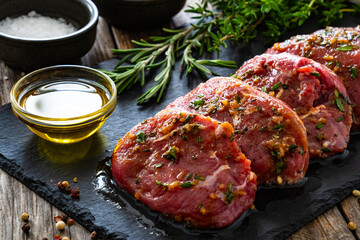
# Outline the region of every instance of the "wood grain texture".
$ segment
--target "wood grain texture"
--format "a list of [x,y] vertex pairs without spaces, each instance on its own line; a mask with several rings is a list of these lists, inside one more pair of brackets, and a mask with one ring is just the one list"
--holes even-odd
[[338,208],[335,206],[318,217],[313,221],[306,225],[286,240],[317,240],[321,239],[324,240],[326,239],[333,240],[337,239],[342,240],[354,240],[355,238],[351,231],[347,228],[347,224],[345,220],[342,216]]
[[355,231],[353,231],[357,239],[360,239],[360,204],[359,202],[360,198],[358,197],[350,196],[340,203],[340,207],[345,217],[346,222],[353,222],[355,223],[357,227]]
[[[67,226],[65,231],[60,231],[55,228],[54,216],[62,214],[59,210],[27,188],[21,183],[0,169],[0,240],[39,239],[47,238],[52,240],[56,234],[63,236],[67,236],[73,240],[79,240],[90,239],[90,232],[77,223],[71,227]],[[349,239],[360,239],[359,230],[352,232],[347,228],[347,221],[354,221],[360,229],[360,212],[359,203],[355,197],[351,196],[343,201],[340,208],[336,206],[326,212],[288,238],[288,240],[316,240]],[[98,28],[96,43],[89,53],[80,60],[82,65],[90,66],[113,57],[111,48],[129,48],[133,47],[131,40],[136,39],[147,38],[152,35],[158,35],[161,33],[160,29],[154,29],[146,31],[132,31],[114,28],[108,25],[104,20],[100,18]],[[10,90],[13,85],[23,74],[8,68],[4,63],[0,61],[0,107],[10,101]],[[29,222],[31,226],[30,233],[27,235],[22,232],[21,227],[24,223],[20,218],[21,212],[27,212],[30,216]],[[190,20],[189,15],[181,12],[174,19],[174,26],[182,25]],[[188,4],[192,5],[200,0],[188,0]]]

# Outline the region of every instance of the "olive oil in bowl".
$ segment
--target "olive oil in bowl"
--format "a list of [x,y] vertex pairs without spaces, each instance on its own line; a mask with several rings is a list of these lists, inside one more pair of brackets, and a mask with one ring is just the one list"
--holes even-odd
[[25,123],[34,133],[43,138],[58,143],[71,143],[80,141],[90,136],[99,129],[114,110],[116,103],[116,87],[110,78],[98,71],[90,68],[78,66],[56,66],[38,70],[25,76],[14,85],[11,95],[12,108],[16,116]]

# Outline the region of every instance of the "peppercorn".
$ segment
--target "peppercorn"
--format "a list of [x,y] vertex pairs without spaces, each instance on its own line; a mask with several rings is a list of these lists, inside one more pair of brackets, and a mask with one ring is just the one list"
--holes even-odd
[[66,222],[60,221],[56,223],[56,228],[61,231],[65,229],[65,223]]
[[22,226],[22,231],[26,234],[28,234],[31,228],[30,224],[26,223]]
[[72,188],[70,184],[66,186],[64,190],[68,192],[69,192],[73,189]]
[[75,222],[74,219],[68,219],[67,221],[67,225],[70,226],[74,225]]
[[61,181],[59,181],[57,185],[60,190],[63,190],[64,188],[64,187]]
[[356,228],[356,224],[353,222],[349,222],[348,224],[348,228],[351,230],[355,230]]
[[27,221],[29,218],[29,214],[24,212],[24,213],[21,214],[21,218],[23,221]]
[[75,198],[81,197],[80,196],[80,191],[77,187],[77,189],[71,191],[71,196]]
[[67,237],[63,237],[62,240],[71,240]]
[[352,193],[355,197],[360,197],[360,191],[358,190],[353,190]]
[[67,222],[68,216],[66,214],[62,214],[61,217],[62,221]]
[[96,231],[93,231],[90,236],[91,239],[95,239],[97,234]]
[[48,240],[48,238],[44,238],[41,240]]

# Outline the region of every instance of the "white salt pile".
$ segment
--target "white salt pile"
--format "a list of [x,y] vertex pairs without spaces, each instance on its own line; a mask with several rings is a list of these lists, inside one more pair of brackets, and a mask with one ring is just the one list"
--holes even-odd
[[13,18],[8,17],[0,22],[0,32],[10,35],[30,39],[41,39],[54,38],[64,36],[74,32],[77,30],[71,23],[67,23],[64,18],[60,18],[56,19],[39,14],[34,11],[32,11],[25,15]]

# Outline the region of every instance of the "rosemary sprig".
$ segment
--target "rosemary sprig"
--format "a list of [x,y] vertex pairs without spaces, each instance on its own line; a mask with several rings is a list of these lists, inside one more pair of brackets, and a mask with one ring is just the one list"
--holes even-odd
[[[204,78],[210,75],[218,75],[205,66],[211,66],[231,68],[236,68],[236,62],[230,61],[200,59],[204,52],[211,52],[216,51],[218,55],[222,47],[227,47],[227,40],[244,43],[248,42],[257,36],[259,28],[263,29],[262,34],[267,37],[269,41],[275,41],[287,30],[301,25],[313,14],[322,13],[322,23],[327,25],[343,17],[343,12],[349,12],[360,13],[360,7],[345,0],[300,0],[296,1],[288,0],[202,0],[202,3],[195,6],[189,6],[186,12],[194,13],[196,22],[182,29],[163,29],[165,36],[150,37],[150,41],[131,41],[139,47],[124,50],[118,49],[113,50],[115,55],[123,57],[113,71],[103,71],[115,81],[119,94],[140,80],[141,87],[145,84],[146,72],[160,68],[159,73],[154,77],[155,85],[138,98],[137,103],[142,104],[156,95],[159,103],[170,80],[173,68],[177,59],[181,59],[181,69],[188,75],[195,70]],[[126,61],[130,65],[123,65]]]

